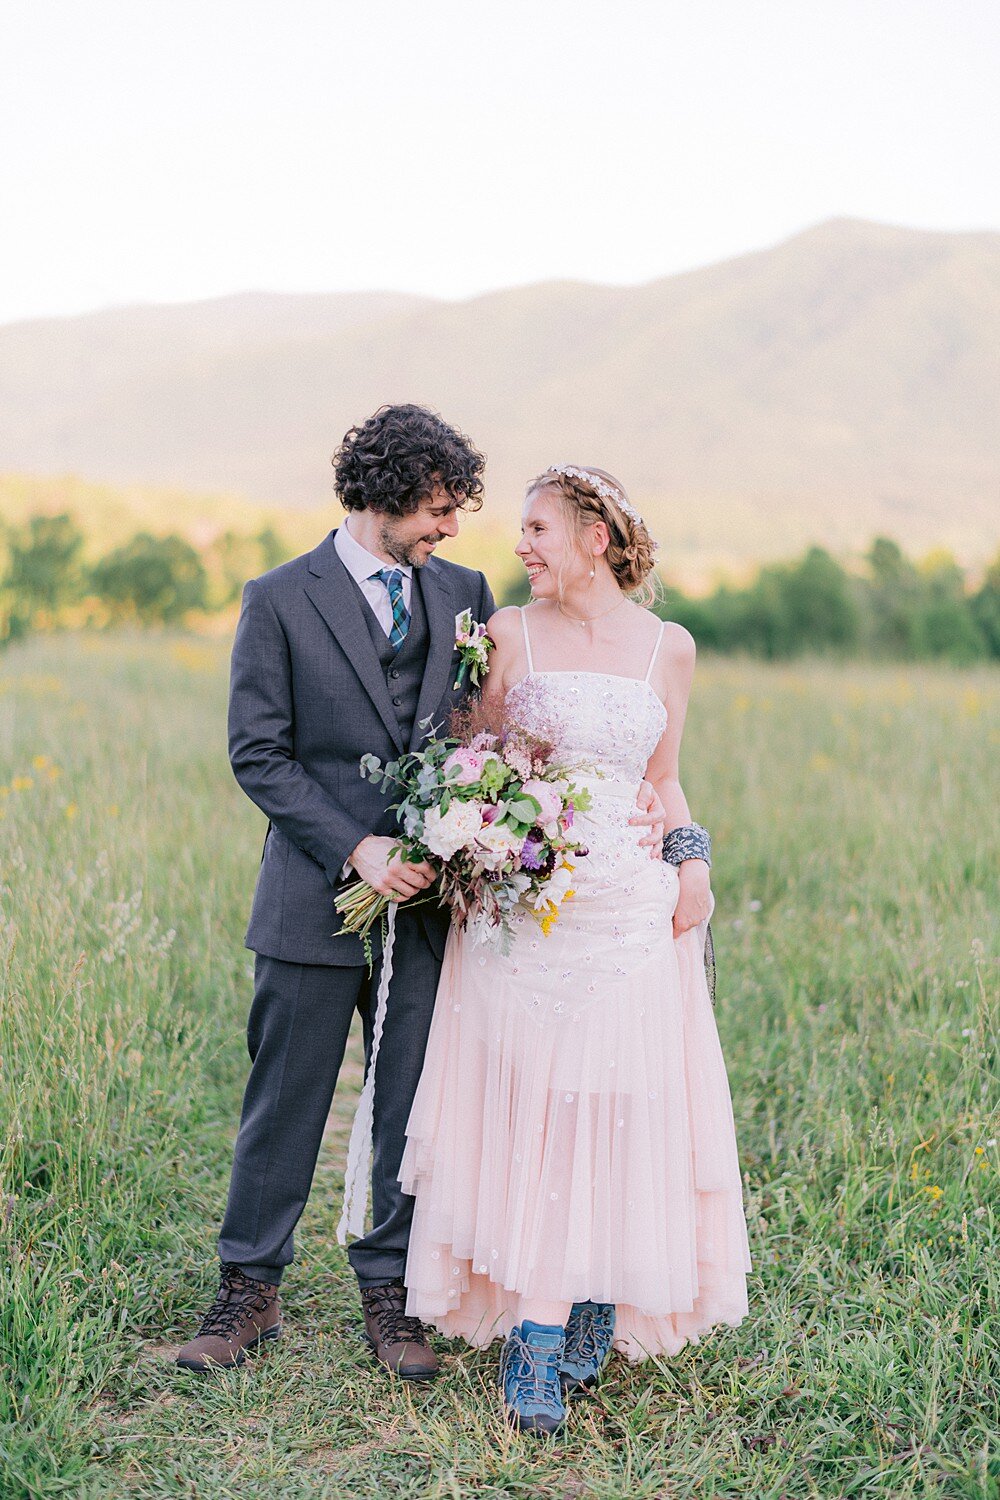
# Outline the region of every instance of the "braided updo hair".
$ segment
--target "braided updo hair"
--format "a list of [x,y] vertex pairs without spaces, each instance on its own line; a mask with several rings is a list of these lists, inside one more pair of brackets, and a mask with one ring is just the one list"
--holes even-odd
[[[569,474],[560,469],[546,470],[527,485],[526,498],[542,488],[552,488],[558,491],[577,547],[586,555],[585,534],[588,527],[597,521],[603,521],[608,529],[609,543],[604,555],[620,589],[641,604],[648,605],[656,599],[656,591],[649,580],[654,573],[656,544],[630,504],[624,486],[613,476],[595,466],[573,466]],[[600,481],[600,492],[595,482]]]

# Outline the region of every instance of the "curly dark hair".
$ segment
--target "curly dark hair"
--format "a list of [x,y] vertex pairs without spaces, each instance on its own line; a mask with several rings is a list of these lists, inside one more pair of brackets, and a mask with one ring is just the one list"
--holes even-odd
[[482,503],[484,456],[474,448],[469,439],[436,414],[415,404],[384,405],[363,423],[350,429],[332,457],[336,492],[346,510],[372,510],[398,516],[412,514],[437,482],[462,506],[477,511]]

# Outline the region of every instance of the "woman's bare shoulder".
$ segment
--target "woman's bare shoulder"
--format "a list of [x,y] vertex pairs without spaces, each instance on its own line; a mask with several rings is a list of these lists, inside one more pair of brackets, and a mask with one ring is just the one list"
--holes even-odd
[[685,627],[674,621],[662,620],[652,608],[639,604],[635,604],[635,617],[645,616],[648,622],[643,628],[654,641],[661,626],[663,634],[659,654],[678,664],[694,661],[696,650],[694,638]]
[[696,654],[696,643],[690,631],[680,623],[665,620],[663,631],[663,647],[669,654],[672,660],[679,665],[689,664],[693,665]]
[[515,631],[519,639],[522,629],[520,608],[516,606],[505,606],[498,609],[492,614],[487,622],[487,631],[493,641],[499,646],[514,638]]

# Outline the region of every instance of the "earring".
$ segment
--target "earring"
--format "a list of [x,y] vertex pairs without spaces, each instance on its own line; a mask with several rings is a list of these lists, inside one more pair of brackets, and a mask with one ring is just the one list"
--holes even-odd
[[589,576],[592,580],[595,576],[595,570],[592,566],[589,573]]

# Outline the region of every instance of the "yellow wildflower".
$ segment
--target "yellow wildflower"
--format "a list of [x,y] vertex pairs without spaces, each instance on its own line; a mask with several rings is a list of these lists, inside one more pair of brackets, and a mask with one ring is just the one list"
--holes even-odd
[[78,815],[78,808],[77,804],[73,802],[68,802],[64,809],[64,813],[67,819],[72,820]]
[[32,765],[34,769],[39,771],[44,770],[49,763],[49,757],[43,754],[39,754],[33,757]]
[[12,780],[12,789],[16,791],[28,790],[32,788],[34,784],[34,779],[29,776],[15,776]]

